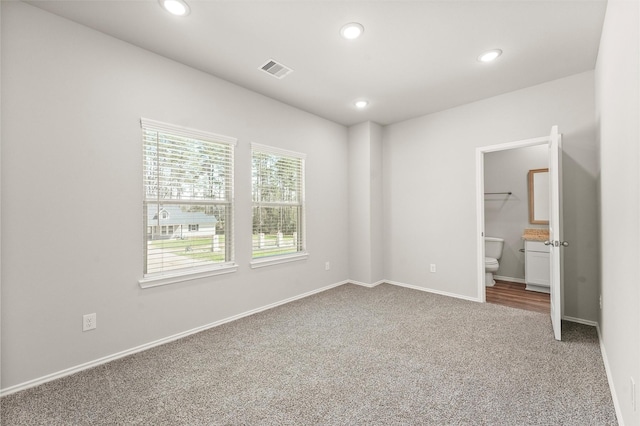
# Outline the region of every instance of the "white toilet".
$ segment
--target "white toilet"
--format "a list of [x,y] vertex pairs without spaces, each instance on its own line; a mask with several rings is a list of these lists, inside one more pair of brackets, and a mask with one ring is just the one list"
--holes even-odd
[[499,268],[499,260],[502,254],[504,243],[504,239],[495,237],[485,237],[485,286],[492,286],[496,283],[493,277],[493,273],[497,272]]

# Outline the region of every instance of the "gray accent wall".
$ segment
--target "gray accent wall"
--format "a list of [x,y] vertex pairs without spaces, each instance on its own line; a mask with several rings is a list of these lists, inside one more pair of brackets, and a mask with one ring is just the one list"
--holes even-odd
[[522,237],[525,228],[539,228],[548,229],[548,225],[529,224],[528,171],[534,169],[548,168],[548,145],[542,145],[529,147],[492,152],[484,154],[484,175],[485,193],[512,192],[512,195],[496,194],[488,194],[484,195],[485,235],[503,238],[505,242],[499,268],[495,275],[502,277],[524,280],[525,276],[524,253],[519,251],[525,246]]
[[[58,17],[21,2],[2,2],[2,322],[2,389],[29,381],[331,285],[345,280],[348,275],[347,159],[348,149],[346,128]],[[235,154],[235,250],[238,272],[142,290],[137,282],[143,272],[142,167],[141,117],[239,138]],[[309,259],[251,270],[251,141],[306,154],[306,236]],[[82,314],[97,313],[97,329],[82,333]],[[332,269],[324,270],[328,260]]]

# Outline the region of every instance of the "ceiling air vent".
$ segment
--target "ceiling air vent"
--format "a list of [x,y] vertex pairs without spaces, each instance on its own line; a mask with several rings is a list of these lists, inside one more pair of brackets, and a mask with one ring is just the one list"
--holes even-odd
[[260,67],[260,69],[273,76],[279,79],[281,79],[293,71],[293,70],[284,65],[277,62],[273,60],[270,60],[266,63]]

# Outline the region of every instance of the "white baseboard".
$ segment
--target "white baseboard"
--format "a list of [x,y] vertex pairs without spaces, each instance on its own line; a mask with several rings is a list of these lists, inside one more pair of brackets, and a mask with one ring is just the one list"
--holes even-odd
[[497,280],[517,283],[526,284],[526,283],[525,279],[521,278],[510,277],[504,276],[494,275],[494,279]]
[[588,320],[583,319],[569,316],[562,316],[562,320],[581,324],[596,327],[598,327],[598,323],[596,321]]
[[602,356],[606,374],[612,398],[614,406],[617,419],[619,426],[624,426],[624,422],[618,398],[614,384],[612,375],[606,351],[602,337],[600,328],[599,323],[596,322],[595,325],[597,332]]
[[460,299],[476,302],[481,302],[481,299],[473,297],[465,296],[457,294],[418,286],[389,280],[382,281],[389,284],[412,289],[431,293],[450,297]]
[[349,283],[369,288],[373,288],[383,283],[399,286],[455,298],[478,302],[479,299],[398,282],[383,280],[370,284],[353,280],[345,280],[289,298],[220,320],[138,346],[56,372],[2,389],[0,389],[0,397],[31,388],[85,370],[164,344],[180,339],[199,332],[279,306]]
[[354,280],[347,280],[349,283],[365,287],[369,288],[373,288],[388,281],[383,280],[370,284]]
[[[345,280],[314,290],[245,312],[202,326],[129,349],[69,368],[0,390],[0,397],[17,392],[85,370],[164,344],[171,342],[208,329],[267,310],[349,283],[369,288],[373,288],[380,284],[385,283],[393,285],[474,302],[480,302],[480,299],[399,282],[387,280],[383,280],[370,284],[352,280]],[[562,317],[566,320],[595,326],[598,333],[602,355],[616,413],[620,426],[624,426],[617,397],[613,383],[606,353],[602,340],[598,323],[571,317]]]
[[346,280],[341,282],[336,283],[314,290],[245,312],[202,326],[132,348],[88,362],[53,373],[6,388],[0,390],[0,397],[24,390],[48,382],[113,361],[148,349],[177,340],[202,331],[248,316],[267,310],[328,290],[352,282]]

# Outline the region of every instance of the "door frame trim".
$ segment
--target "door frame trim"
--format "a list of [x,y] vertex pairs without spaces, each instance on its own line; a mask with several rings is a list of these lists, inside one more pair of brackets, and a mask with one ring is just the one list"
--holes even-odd
[[486,302],[485,284],[484,247],[484,211],[485,207],[484,200],[484,154],[494,152],[528,147],[542,145],[548,145],[550,141],[550,136],[544,136],[535,138],[516,141],[476,148],[476,202],[477,236],[476,240],[477,250],[477,271],[478,283],[477,292],[478,296],[477,299],[482,303]]

